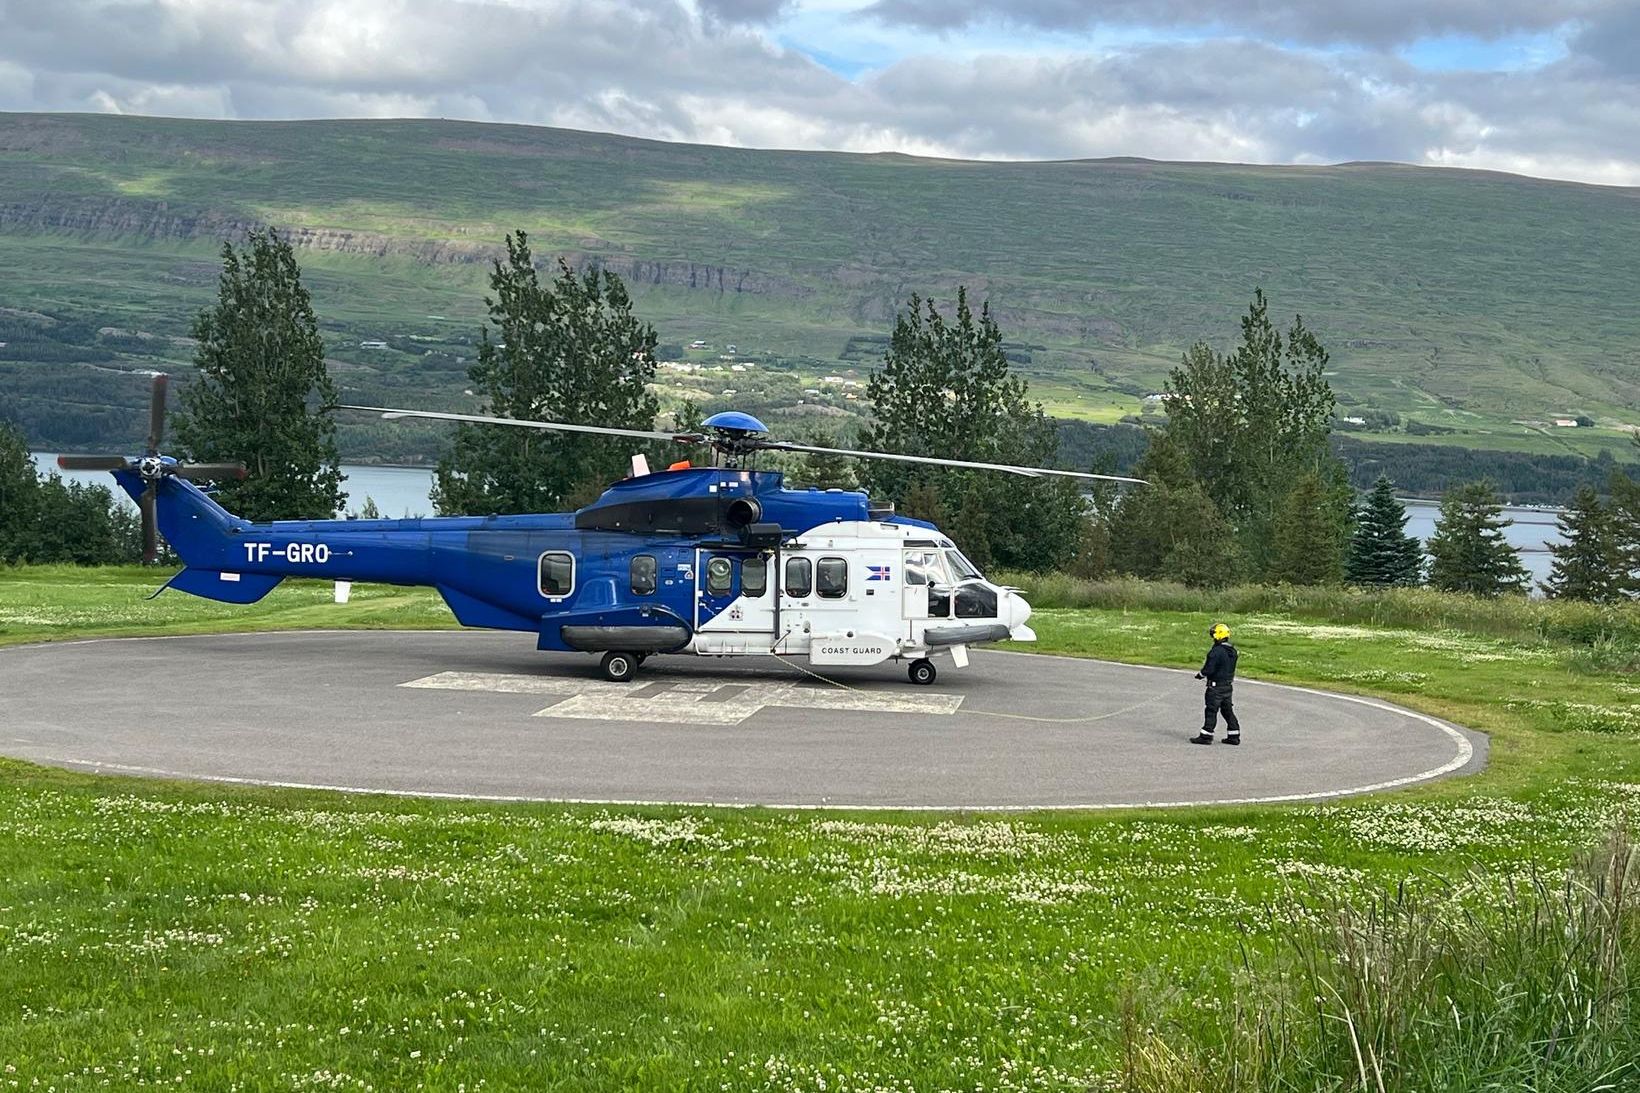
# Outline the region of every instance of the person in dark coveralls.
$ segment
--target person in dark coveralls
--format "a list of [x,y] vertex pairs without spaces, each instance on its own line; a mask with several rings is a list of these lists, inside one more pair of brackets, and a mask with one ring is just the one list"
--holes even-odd
[[1202,667],[1195,678],[1206,680],[1204,724],[1200,733],[1191,739],[1192,743],[1206,745],[1213,743],[1218,715],[1222,713],[1226,726],[1225,744],[1240,745],[1240,726],[1233,707],[1233,684],[1238,653],[1229,640],[1231,630],[1222,623],[1215,623],[1210,631],[1213,642]]

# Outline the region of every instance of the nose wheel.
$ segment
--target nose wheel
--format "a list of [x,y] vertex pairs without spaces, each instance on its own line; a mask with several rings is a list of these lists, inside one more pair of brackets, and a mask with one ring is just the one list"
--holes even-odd
[[937,675],[936,668],[930,660],[925,658],[913,661],[908,668],[908,675],[911,682],[917,685],[930,685],[934,683]]
[[611,651],[604,654],[601,663],[601,669],[606,679],[613,682],[627,682],[632,679],[637,669],[640,659],[636,654]]

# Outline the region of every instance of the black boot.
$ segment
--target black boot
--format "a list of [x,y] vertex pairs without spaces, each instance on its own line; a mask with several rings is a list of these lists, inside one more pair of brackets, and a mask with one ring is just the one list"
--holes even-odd
[[1215,739],[1212,734],[1203,731],[1191,738],[1189,742],[1202,745],[1211,745]]
[[1228,734],[1223,742],[1228,745],[1239,745],[1241,744],[1239,733]]

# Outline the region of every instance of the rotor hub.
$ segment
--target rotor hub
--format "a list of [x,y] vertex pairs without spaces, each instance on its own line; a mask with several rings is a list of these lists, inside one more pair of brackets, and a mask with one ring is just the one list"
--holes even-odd
[[137,462],[137,470],[140,476],[147,480],[155,480],[162,476],[164,469],[164,464],[161,458],[153,455],[148,455],[140,458]]

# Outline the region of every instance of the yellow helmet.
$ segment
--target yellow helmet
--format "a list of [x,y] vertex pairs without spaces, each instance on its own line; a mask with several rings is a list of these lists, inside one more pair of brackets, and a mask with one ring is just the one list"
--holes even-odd
[[1230,636],[1230,630],[1224,623],[1215,623],[1212,627],[1210,632],[1214,641],[1222,641],[1227,640]]

